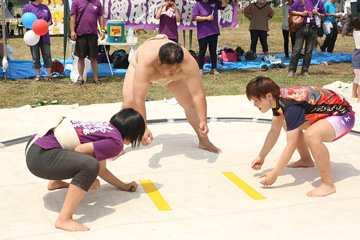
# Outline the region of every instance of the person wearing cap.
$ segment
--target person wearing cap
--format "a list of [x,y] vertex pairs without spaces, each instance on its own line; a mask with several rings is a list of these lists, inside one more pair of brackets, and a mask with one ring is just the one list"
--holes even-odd
[[[8,19],[14,19],[15,17],[13,6],[14,8],[14,6],[12,2],[9,2],[7,6],[7,8],[5,8],[5,18]],[[8,23],[7,21],[6,26],[6,30],[7,30],[9,34],[10,32],[10,37],[13,36],[14,36],[14,26],[12,26],[11,27],[9,21]],[[10,30],[10,26],[11,28]]]

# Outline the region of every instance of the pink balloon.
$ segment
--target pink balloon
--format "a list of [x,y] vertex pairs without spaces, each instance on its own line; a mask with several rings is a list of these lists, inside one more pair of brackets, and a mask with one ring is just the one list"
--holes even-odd
[[37,20],[33,22],[32,27],[32,31],[33,29],[34,33],[41,36],[46,34],[48,32],[48,28],[49,28],[48,24],[45,20],[41,19],[37,19]]

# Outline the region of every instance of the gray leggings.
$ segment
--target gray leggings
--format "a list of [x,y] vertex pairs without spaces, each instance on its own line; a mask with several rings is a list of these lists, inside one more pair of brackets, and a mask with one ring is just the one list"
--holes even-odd
[[63,180],[72,178],[71,184],[75,185],[86,191],[88,191],[90,187],[97,177],[99,172],[99,163],[97,159],[87,154],[57,148],[55,149],[46,150],[33,143],[30,147],[26,156],[26,160],[27,166],[31,173],[38,177],[51,180]]

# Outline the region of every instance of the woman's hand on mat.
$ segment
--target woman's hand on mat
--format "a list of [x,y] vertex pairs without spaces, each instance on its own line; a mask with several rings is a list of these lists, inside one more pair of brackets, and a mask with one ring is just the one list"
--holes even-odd
[[262,180],[259,182],[265,186],[269,186],[273,184],[273,182],[274,184],[276,180],[278,176],[278,175],[272,171],[271,172],[265,173],[258,177],[261,178],[265,177],[266,178]]
[[264,162],[264,160],[259,157],[258,157],[252,162],[251,167],[252,168],[255,170],[260,170]]
[[138,184],[134,181],[126,184],[125,185],[125,189],[123,190],[128,191],[135,192],[138,186]]
[[200,135],[204,137],[208,134],[209,130],[206,122],[201,122],[200,121],[199,128]]
[[143,146],[147,146],[148,145],[152,142],[153,138],[153,136],[150,130],[146,129],[141,142]]

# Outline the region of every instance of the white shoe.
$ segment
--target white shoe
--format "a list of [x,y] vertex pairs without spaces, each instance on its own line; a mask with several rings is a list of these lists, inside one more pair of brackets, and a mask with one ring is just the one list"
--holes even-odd
[[213,70],[213,74],[216,76],[220,75],[220,74],[217,70]]

